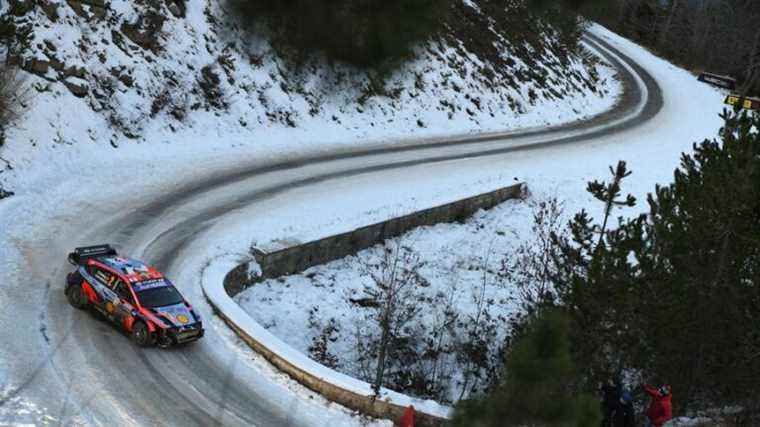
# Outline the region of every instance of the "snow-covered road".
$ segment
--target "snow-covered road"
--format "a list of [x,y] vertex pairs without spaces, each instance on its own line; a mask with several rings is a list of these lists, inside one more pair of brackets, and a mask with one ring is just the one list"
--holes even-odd
[[[199,284],[202,271],[212,258],[243,253],[252,240],[285,237],[305,239],[371,222],[395,209],[411,209],[460,197],[477,187],[496,187],[513,179],[511,164],[525,171],[536,158],[574,170],[595,167],[607,157],[584,165],[584,154],[601,151],[611,158],[622,152],[616,148],[632,144],[628,152],[645,147],[646,138],[659,145],[679,135],[689,140],[704,137],[707,128],[717,129],[717,118],[706,118],[697,126],[678,119],[704,113],[704,103],[714,104],[717,113],[721,95],[708,88],[672,87],[674,82],[691,76],[656,60],[636,62],[650,54],[599,29],[594,32],[612,40],[613,47],[594,37],[613,58],[626,87],[626,96],[614,110],[582,124],[525,133],[350,150],[268,162],[221,156],[207,161],[202,170],[186,170],[147,177],[139,187],[121,186],[119,174],[104,178],[88,189],[55,195],[60,210],[27,205],[33,199],[4,201],[0,208],[0,226],[4,227],[0,297],[0,420],[111,425],[356,425],[354,414],[327,402],[281,375],[255,355],[234,345],[235,338],[205,304]],[[208,325],[208,335],[197,344],[170,350],[140,349],[109,325],[67,305],[62,290],[66,271],[65,254],[77,244],[115,242],[124,252],[149,261],[167,273],[200,310]],[[242,230],[238,224],[247,224],[251,234],[222,235],[226,229]],[[677,102],[687,91],[691,102]],[[400,202],[411,198],[418,207]]]

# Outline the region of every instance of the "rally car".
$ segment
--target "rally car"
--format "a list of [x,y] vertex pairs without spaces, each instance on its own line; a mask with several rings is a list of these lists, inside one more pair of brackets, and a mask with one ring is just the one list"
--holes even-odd
[[69,262],[77,267],[75,271],[68,274],[65,292],[67,299],[72,306],[79,309],[94,309],[101,313],[108,319],[130,333],[133,340],[140,346],[150,346],[154,344],[164,348],[177,344],[195,341],[201,338],[204,334],[201,318],[167,278],[159,272],[140,261],[119,256],[110,245],[93,246],[77,248],[68,255]]

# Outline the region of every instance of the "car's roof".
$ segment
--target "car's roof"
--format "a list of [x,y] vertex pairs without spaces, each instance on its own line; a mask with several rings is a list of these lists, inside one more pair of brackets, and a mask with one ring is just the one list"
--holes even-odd
[[133,283],[148,280],[164,278],[163,276],[159,271],[139,260],[118,256],[112,256],[108,257],[101,257],[96,260],[114,270],[124,275],[128,281]]

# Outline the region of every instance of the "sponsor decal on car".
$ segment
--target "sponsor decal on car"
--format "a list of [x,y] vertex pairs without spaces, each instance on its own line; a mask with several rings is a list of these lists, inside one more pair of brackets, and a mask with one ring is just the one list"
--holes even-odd
[[133,284],[133,289],[137,292],[143,291],[149,289],[157,288],[166,286],[170,285],[163,279],[155,279],[151,280],[147,280],[138,282]]
[[156,307],[155,311],[162,315],[167,317],[174,323],[184,325],[196,320],[194,320],[192,315],[187,307],[183,304],[177,304],[177,305],[165,307],[157,308]]

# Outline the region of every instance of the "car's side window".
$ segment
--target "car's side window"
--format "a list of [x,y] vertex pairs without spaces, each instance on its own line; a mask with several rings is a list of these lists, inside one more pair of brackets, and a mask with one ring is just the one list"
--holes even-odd
[[85,270],[89,275],[94,277],[96,269],[94,266],[90,265],[87,265],[83,268],[85,268]]
[[95,267],[93,276],[102,283],[110,288],[112,287],[112,282],[114,278],[113,274],[102,269]]
[[120,279],[116,277],[115,283],[115,287],[114,289],[119,296],[123,299],[132,304],[134,304],[132,296],[126,284]]

